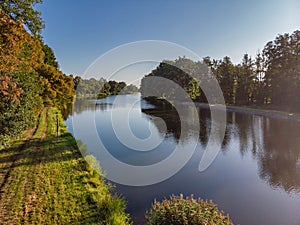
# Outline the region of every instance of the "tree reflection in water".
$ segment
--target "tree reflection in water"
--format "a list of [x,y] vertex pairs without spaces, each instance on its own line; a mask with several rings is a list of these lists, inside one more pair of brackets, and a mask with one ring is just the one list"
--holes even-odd
[[[222,152],[230,151],[228,143],[234,141],[238,142],[240,153],[242,157],[247,153],[251,153],[254,159],[257,161],[259,170],[259,177],[265,181],[273,188],[280,188],[288,193],[295,192],[300,192],[300,123],[296,121],[272,118],[261,116],[232,112],[227,112],[227,118],[228,122],[225,136],[222,147]],[[155,117],[159,117],[165,121],[169,135],[173,135],[178,141],[181,135],[186,138],[189,134],[181,134],[180,122],[189,123],[191,133],[196,126],[192,125],[197,121],[189,121],[189,108],[186,106],[186,117],[180,120],[177,111],[171,107],[164,107],[160,106],[153,109],[143,109],[142,112],[153,117],[153,123],[156,123]],[[199,141],[205,145],[207,141],[210,130],[210,111],[207,109],[198,108],[200,127],[200,134]],[[160,126],[157,124],[158,131]]]

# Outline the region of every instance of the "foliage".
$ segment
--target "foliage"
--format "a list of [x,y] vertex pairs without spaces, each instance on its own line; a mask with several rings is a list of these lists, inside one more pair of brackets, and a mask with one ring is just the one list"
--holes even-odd
[[98,80],[94,78],[86,79],[82,79],[81,77],[77,76],[74,78],[74,82],[76,89],[76,97],[80,98],[87,97],[96,97],[106,81],[103,77]]
[[19,101],[12,102],[0,96],[1,101],[0,102],[0,120],[2,121],[0,129],[0,146],[7,144],[5,140],[7,140],[10,136],[14,137],[19,135],[22,131],[30,128],[34,126],[38,115],[41,109],[42,103],[42,99],[40,95],[40,91],[39,87],[34,84],[38,81],[38,74],[33,72],[31,73],[20,72],[14,75],[14,81],[19,84],[21,89],[23,91],[18,100]]
[[[100,92],[98,96],[98,98],[102,98],[111,95],[116,95],[120,94],[122,90],[127,86],[125,82],[119,82],[112,80],[109,81],[104,83],[105,84],[101,87]],[[122,92],[123,93],[125,94],[125,92]]]
[[300,89],[300,31],[298,30],[291,35],[285,34],[277,36],[275,40],[268,42],[263,51],[263,57],[265,61],[265,71],[266,69],[264,80],[266,89],[268,89],[266,97],[270,99],[270,104],[282,107],[286,107],[289,109],[300,109],[300,101],[299,97]]
[[7,14],[13,19],[16,21],[22,21],[31,32],[32,34],[36,36],[40,36],[41,32],[44,27],[44,24],[41,18],[41,13],[33,8],[37,3],[42,3],[42,0],[0,0],[0,8],[3,12]]
[[195,199],[191,196],[186,198],[184,198],[182,194],[180,196],[176,196],[172,195],[170,199],[166,199],[161,202],[154,201],[151,209],[146,215],[147,225],[170,225],[168,224],[176,225],[199,225],[210,224],[225,225],[229,225],[234,224],[230,221],[229,216],[225,216],[223,212],[219,212],[215,204],[211,202],[203,201],[201,198]]
[[55,106],[62,111],[67,110],[68,105],[73,102],[74,92],[74,86],[73,77],[64,75],[63,73],[52,66],[44,64],[42,64],[37,70],[40,76],[42,87],[43,92],[42,95],[45,106]]
[[[208,74],[203,64],[207,65],[218,81],[223,93],[226,104],[242,106],[250,105],[274,108],[285,111],[300,111],[300,99],[298,95],[300,91],[300,31],[296,31],[290,34],[279,35],[274,41],[267,43],[262,52],[257,54],[254,60],[247,54],[244,55],[241,63],[236,65],[233,64],[228,56],[225,57],[221,60],[212,60],[208,57],[204,58],[202,62],[194,62],[188,59],[180,57],[174,61],[164,61],[155,69],[149,74],[144,77],[141,83],[141,91],[143,98],[147,92],[147,87],[157,91],[158,96],[172,98],[178,89],[167,87],[157,82],[150,83],[146,78],[152,76],[156,76],[172,80],[185,90],[194,101],[206,102],[205,97],[196,81],[201,83],[205,79],[209,79],[209,76],[202,76]],[[188,74],[192,74],[196,79],[193,80]]]
[[226,103],[229,104],[233,104],[236,102],[236,98],[235,94],[237,86],[236,81],[235,67],[231,61],[230,57],[226,56],[221,60],[214,60],[212,66],[211,66],[213,74],[215,75],[219,83],[219,84],[222,88],[224,98]]
[[8,15],[0,9],[0,101],[0,116],[1,120],[0,135],[0,147],[6,145],[9,139],[13,138],[19,135],[22,130],[32,127],[44,105],[49,106],[49,105],[58,107],[61,110],[66,110],[67,105],[73,101],[74,91],[74,87],[73,78],[65,75],[51,64],[49,60],[49,54],[52,50],[48,47],[48,51],[43,50],[44,43],[39,39],[33,36],[26,31],[20,21],[16,22]]
[[40,93],[40,89],[37,85],[39,82],[39,76],[35,70],[42,61],[44,56],[41,47],[40,41],[25,31],[21,23],[17,23],[11,20],[9,16],[5,14],[0,9],[0,94],[0,115],[1,119],[0,136],[0,146],[7,144],[9,137],[18,135],[23,130],[28,128],[34,124],[36,117],[43,106],[39,95]]
[[44,59],[44,63],[52,66],[57,69],[58,69],[59,66],[54,53],[53,51],[48,45],[44,44],[43,45],[43,51],[45,55]]
[[[166,60],[160,63],[158,67],[149,74],[144,77],[141,82],[141,93],[144,98],[148,88],[155,90],[158,94],[158,96],[174,99],[176,96],[177,89],[181,87],[189,94],[192,99],[197,100],[204,100],[205,98],[199,86],[198,82],[202,79],[207,79],[209,72],[207,67],[204,63],[200,62],[194,62],[191,60],[184,57],[180,57],[174,61],[168,61]],[[152,76],[156,76],[171,80],[178,85],[171,84],[167,87],[163,84],[159,82],[154,82],[150,84],[147,84],[147,78]]]
[[132,84],[128,85],[124,82],[123,81],[119,82],[113,80],[107,81],[103,78],[98,79],[97,81],[95,78],[85,79],[80,78],[82,77],[76,76],[74,79],[74,84],[76,88],[76,96],[79,98],[85,98],[89,97],[94,98],[102,98],[106,97],[110,95],[125,94],[130,94],[138,92],[138,88],[134,85]]

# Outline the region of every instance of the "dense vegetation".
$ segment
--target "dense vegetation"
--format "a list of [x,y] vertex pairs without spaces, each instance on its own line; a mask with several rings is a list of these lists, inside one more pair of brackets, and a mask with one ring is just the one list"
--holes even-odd
[[94,78],[87,79],[83,79],[77,75],[74,79],[76,91],[76,97],[81,98],[89,98],[87,97],[96,98],[102,98],[106,97],[110,95],[126,94],[130,94],[138,92],[138,88],[134,85],[132,84],[128,85],[124,82],[118,82],[114,80],[107,81],[103,77],[98,80]]
[[[256,58],[252,59],[248,54],[245,54],[240,64],[234,65],[228,55],[221,60],[212,60],[208,57],[204,58],[202,62],[194,62],[184,57],[173,61],[164,61],[154,70],[143,79],[141,85],[141,90],[142,96],[145,92],[146,88],[152,88],[160,91],[160,97],[166,95],[166,87],[161,87],[161,84],[157,83],[148,84],[146,78],[150,76],[158,76],[172,80],[184,88],[191,98],[196,101],[205,102],[207,101],[197,82],[205,79],[209,79],[209,73],[205,65],[207,65],[218,81],[223,93],[227,105],[270,107],[286,111],[300,111],[300,99],[298,95],[300,92],[300,31],[296,31],[291,34],[280,35],[274,40],[266,44],[262,52],[257,54]],[[172,91],[168,90],[169,95],[176,93],[176,89]],[[196,79],[192,79],[188,74],[193,74]],[[185,72],[181,71],[184,67]]]
[[215,204],[211,202],[204,201],[201,199],[195,199],[191,196],[183,199],[183,194],[179,196],[171,196],[170,199],[166,199],[161,202],[154,202],[151,209],[146,216],[147,221],[147,225],[201,225],[205,224],[228,225],[233,225],[228,216],[225,216],[223,212],[219,212]]
[[[53,52],[51,48],[43,43],[40,38],[34,36],[27,32],[23,24],[18,16],[14,17],[0,9],[0,103],[0,119],[1,123],[0,132],[0,147],[6,145],[9,139],[18,135],[24,130],[34,126],[37,120],[37,116],[45,106],[54,106],[63,111],[66,110],[68,104],[73,101],[74,91],[74,86],[73,77],[67,76],[60,71]],[[6,3],[0,6],[6,8]]]
[[26,27],[35,37],[39,37],[40,39],[41,32],[44,27],[44,24],[41,17],[41,13],[35,9],[34,10],[34,6],[38,3],[42,3],[42,0],[17,0],[19,1],[13,0],[0,0],[0,9],[11,18],[16,21],[23,21],[23,22]]

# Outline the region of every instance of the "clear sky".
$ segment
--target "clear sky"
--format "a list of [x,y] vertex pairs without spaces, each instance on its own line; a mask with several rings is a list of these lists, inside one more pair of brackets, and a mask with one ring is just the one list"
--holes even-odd
[[43,32],[44,40],[55,52],[62,71],[68,74],[81,75],[94,60],[107,51],[120,45],[130,42],[144,40],[160,40],[173,42],[186,47],[197,53],[201,57],[210,56],[217,59],[222,58],[226,55],[230,56],[235,63],[239,63],[244,53],[254,56],[258,49],[262,49],[267,42],[274,39],[278,34],[289,33],[300,28],[300,1],[296,0],[201,0],[179,1],[175,0],[115,1],[87,0],[83,1],[71,0],[44,0],[43,4],[38,6],[46,25]]

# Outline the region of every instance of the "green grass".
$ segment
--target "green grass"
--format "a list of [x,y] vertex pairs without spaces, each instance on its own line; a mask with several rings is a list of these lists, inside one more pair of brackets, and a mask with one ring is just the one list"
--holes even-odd
[[[129,216],[124,213],[125,207],[125,201],[118,197],[111,195],[109,187],[104,181],[103,177],[87,164],[77,148],[76,141],[67,131],[60,114],[59,115],[60,124],[59,137],[56,139],[56,108],[46,109],[41,113],[36,131],[29,140],[21,140],[17,141],[9,148],[0,151],[0,224],[129,224]],[[96,160],[91,156],[86,156],[92,160]]]

